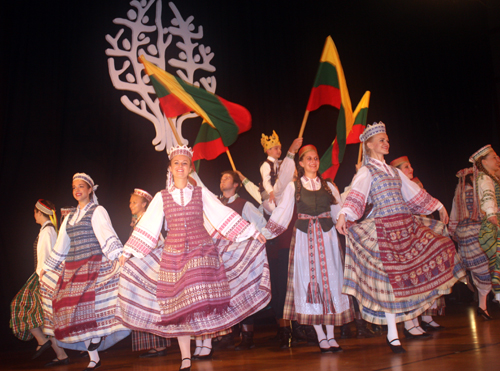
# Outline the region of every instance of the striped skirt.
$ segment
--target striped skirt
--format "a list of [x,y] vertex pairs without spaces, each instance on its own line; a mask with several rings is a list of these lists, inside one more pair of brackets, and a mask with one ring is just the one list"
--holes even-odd
[[21,340],[27,341],[32,339],[34,337],[29,330],[44,326],[42,304],[39,291],[39,281],[37,273],[33,273],[25,284],[11,302],[11,313],[10,326],[15,336]]
[[459,248],[459,252],[466,269],[470,271],[475,286],[483,295],[487,295],[491,289],[492,286],[489,268],[489,261],[488,257],[483,250],[479,242],[479,237],[481,226],[480,222],[473,221],[470,219],[465,219],[458,224],[453,238],[457,241]]
[[[492,289],[495,294],[500,294],[500,237],[499,228],[492,224],[486,219],[484,219],[481,224],[479,235],[479,242],[488,259],[490,275],[491,279]],[[496,217],[500,218],[500,213],[498,213]]]
[[[287,289],[285,301],[283,319],[296,320],[299,324],[306,325],[318,325],[322,324],[339,326],[354,320],[354,312],[351,298],[346,296],[346,308],[342,308],[341,301],[341,297],[343,256],[341,250],[336,242],[337,240],[336,230],[333,227],[330,231],[324,232],[325,250],[329,248],[327,254],[327,261],[332,264],[328,267],[328,274],[332,288],[337,283],[339,284],[338,295],[332,292],[333,300],[336,309],[341,308],[343,309],[335,313],[322,314],[322,310],[318,305],[306,304],[306,298],[307,285],[309,282],[309,271],[307,261],[307,234],[295,229],[291,243],[289,257]],[[339,265],[336,270],[331,260],[338,260]],[[307,312],[303,310],[307,308],[311,309]],[[316,263],[319,264],[319,259],[316,259]],[[311,308],[315,306],[319,308]]]
[[385,312],[396,314],[396,321],[400,322],[412,319],[424,313],[439,297],[450,293],[453,285],[457,280],[465,275],[458,254],[455,254],[453,265],[453,279],[444,283],[437,288],[424,293],[403,298],[396,297],[380,256],[376,225],[374,219],[368,219],[349,228],[349,233],[346,239],[346,259],[344,273],[344,283],[343,292],[356,297],[362,308],[361,315],[366,321],[377,324],[386,324]]
[[166,339],[150,333],[138,331],[132,331],[132,351],[140,351],[168,347],[171,345],[170,339]]
[[266,253],[265,246],[256,240],[249,240],[238,243],[233,243],[227,240],[215,239],[214,243],[222,259],[231,292],[230,306],[221,313],[195,313],[192,319],[178,324],[161,325],[161,309],[156,296],[158,277],[163,249],[159,246],[143,259],[133,257],[127,261],[120,274],[118,302],[116,309],[116,317],[124,324],[133,330],[149,332],[158,336],[169,338],[188,335],[200,339],[211,338],[229,333],[232,326],[240,322],[247,317],[265,307],[270,300],[271,295],[269,269]]

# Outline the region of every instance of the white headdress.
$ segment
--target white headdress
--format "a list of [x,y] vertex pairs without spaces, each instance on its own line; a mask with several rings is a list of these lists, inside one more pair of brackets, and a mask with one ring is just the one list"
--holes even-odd
[[[173,147],[172,146],[168,152],[168,156],[169,160],[172,160],[172,158],[178,155],[182,155],[186,156],[191,160],[192,160],[193,154],[193,150],[189,147],[185,145],[179,146],[181,145],[176,145],[178,146]],[[170,170],[170,168],[167,173],[166,190],[170,190],[174,183],[173,182],[173,176]]]
[[94,182],[91,177],[84,173],[75,173],[73,177],[73,181],[77,179],[79,179],[85,181],[92,189],[92,200],[97,206],[98,204],[98,200],[96,195],[96,191],[98,187],[98,185],[94,185]]
[[367,125],[364,131],[360,136],[360,140],[363,144],[363,165],[364,165],[369,162],[368,161],[368,156],[365,155],[366,151],[366,141],[373,136],[377,134],[384,133],[386,133],[386,129],[385,124],[381,121],[377,123],[375,122],[371,125]]

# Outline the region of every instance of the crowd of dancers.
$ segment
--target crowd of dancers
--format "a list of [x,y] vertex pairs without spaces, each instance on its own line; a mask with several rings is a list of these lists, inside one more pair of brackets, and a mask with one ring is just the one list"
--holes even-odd
[[[404,333],[407,339],[429,337],[429,332],[444,328],[432,318],[444,312],[444,298],[458,280],[465,280],[467,269],[478,292],[478,315],[490,321],[486,297],[491,291],[500,301],[500,241],[498,216],[500,197],[500,159],[489,144],[470,156],[472,167],[461,170],[450,216],[440,202],[428,194],[416,178],[408,158],[403,156],[388,164],[383,159],[389,152],[389,139],[382,122],[367,126],[360,138],[363,146],[363,159],[349,187],[341,194],[333,182],[322,178],[319,172],[320,159],[314,145],[302,145],[302,138],[295,139],[281,162],[281,144],[277,135],[263,136],[261,142],[267,157],[260,167],[261,181],[257,186],[239,172],[229,171],[222,173],[219,198],[210,192],[193,170],[191,149],[183,145],[170,149],[166,188],[153,196],[139,188],[131,194],[132,230],[128,241],[123,246],[114,230],[107,212],[98,202],[96,195],[97,186],[89,175],[79,172],[72,177],[73,195],[79,206],[69,210],[57,231],[56,209],[50,201],[42,199],[35,204],[34,216],[41,229],[34,246],[35,272],[11,303],[11,326],[15,335],[22,340],[36,339],[38,343],[33,359],[52,346],[56,356],[46,367],[69,364],[65,349],[79,350],[89,355],[88,371],[101,366],[100,353],[132,333],[132,350],[145,352],[140,357],[166,356],[172,338],[176,338],[181,352],[180,370],[190,370],[193,360],[210,358],[216,344],[219,348],[234,345],[233,329],[241,330],[241,340],[236,349],[253,348],[253,323],[255,314],[271,303],[278,327],[279,346],[284,349],[292,345],[292,333],[314,341],[323,354],[343,350],[335,339],[334,326],[342,326],[341,333],[347,336],[350,322],[355,320],[359,335],[370,336],[385,325],[387,330],[386,341],[393,353],[404,353],[396,324],[404,321]],[[261,207],[256,207],[236,193],[242,185]],[[346,237],[345,255],[340,245],[338,232]],[[440,221],[428,216],[437,211]],[[196,346],[191,353],[191,340]]]

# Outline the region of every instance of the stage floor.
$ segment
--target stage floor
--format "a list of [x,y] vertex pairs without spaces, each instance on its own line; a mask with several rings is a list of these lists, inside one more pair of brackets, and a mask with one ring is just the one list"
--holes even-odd
[[[316,370],[320,371],[341,370],[401,370],[408,371],[437,370],[441,371],[454,370],[500,370],[499,360],[500,348],[500,309],[492,304],[490,312],[496,319],[491,321],[485,321],[476,314],[475,307],[471,304],[456,304],[446,307],[447,315],[435,319],[446,328],[439,332],[434,332],[433,338],[422,340],[405,340],[400,323],[400,337],[407,353],[401,355],[392,353],[386,344],[384,335],[370,339],[341,339],[336,327],[336,339],[343,349],[340,353],[321,354],[317,347],[303,344],[281,351],[274,342],[275,330],[272,326],[257,326],[255,336],[256,349],[247,351],[224,350],[215,352],[212,360],[202,361],[193,361],[192,371],[236,371],[284,370],[291,371]],[[102,365],[98,370],[168,371],[179,370],[180,354],[176,342],[172,345],[167,356],[153,359],[138,359],[139,352],[130,352],[130,337],[101,354]],[[1,370],[38,370],[53,357],[54,353],[51,349],[35,360],[30,360],[35,348],[35,342],[25,343],[23,350],[5,352],[0,350]],[[88,358],[75,358],[76,352],[69,351],[71,361],[69,365],[51,368],[58,371],[82,371],[88,363]]]

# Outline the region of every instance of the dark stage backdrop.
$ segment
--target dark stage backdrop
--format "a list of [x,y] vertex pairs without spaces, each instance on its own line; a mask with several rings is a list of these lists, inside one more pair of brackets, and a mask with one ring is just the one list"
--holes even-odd
[[[249,108],[253,118],[253,127],[230,148],[237,167],[253,181],[258,182],[258,165],[265,158],[260,143],[261,133],[271,134],[276,129],[285,150],[298,133],[325,39],[330,34],[339,51],[354,109],[366,89],[372,92],[367,121],[385,121],[391,143],[389,161],[406,154],[426,189],[450,210],[458,170],[467,166],[468,155],[489,142],[499,151],[498,93],[495,86],[495,68],[499,63],[499,2],[465,0],[445,1],[416,0],[342,1],[214,1],[176,0],[175,4],[184,18],[194,15],[194,24],[203,26],[204,37],[199,42],[212,47],[218,95]],[[113,87],[108,72],[105,34],[115,35],[120,28],[112,20],[124,16],[131,7],[128,1],[59,1],[9,1],[0,14],[1,39],[0,160],[2,215],[0,226],[0,346],[21,346],[8,329],[9,302],[33,271],[33,242],[39,230],[33,219],[33,207],[38,198],[50,199],[59,207],[75,205],[71,190],[71,177],[76,172],[88,172],[99,186],[97,193],[100,202],[108,211],[122,242],[128,238],[130,218],[128,199],[135,186],[154,194],[164,186],[167,167],[166,152],[156,152],[151,143],[155,135],[154,127],[149,121],[127,110],[119,101],[123,93]],[[322,154],[334,139],[337,110],[325,107],[311,114],[304,134],[305,142],[315,144]],[[222,156],[216,160],[202,163],[200,175],[212,191],[217,192],[220,172],[230,167],[227,157]],[[335,180],[342,190],[353,177],[358,145],[348,146],[346,157]],[[189,124],[183,134],[193,143],[198,124]],[[170,22],[168,5],[164,0],[164,25]]]

